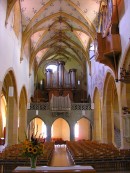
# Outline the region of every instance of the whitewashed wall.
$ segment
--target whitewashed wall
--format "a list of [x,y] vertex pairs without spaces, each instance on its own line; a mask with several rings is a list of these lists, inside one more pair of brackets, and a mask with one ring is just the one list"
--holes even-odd
[[17,81],[16,84],[18,92],[18,97],[20,94],[21,89],[24,85],[26,88],[26,89],[28,97],[31,97],[29,96],[33,95],[33,86],[34,76],[32,71],[32,77],[29,77],[29,57],[23,57],[23,59],[21,63],[20,61],[21,43],[21,35],[20,33],[19,38],[17,38],[12,27],[13,15],[13,11],[10,15],[7,26],[5,26],[6,12],[7,5],[7,1],[5,0],[1,0],[0,3],[0,82],[3,82],[5,76],[9,69],[12,69],[14,73],[16,81]]

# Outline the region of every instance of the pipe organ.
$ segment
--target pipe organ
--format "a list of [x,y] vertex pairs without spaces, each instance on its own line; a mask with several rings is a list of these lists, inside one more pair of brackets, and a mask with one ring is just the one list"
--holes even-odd
[[50,107],[52,111],[67,111],[71,110],[71,101],[69,95],[69,94],[66,96],[58,96],[58,97],[52,94],[52,96],[50,102]]
[[51,69],[46,69],[46,88],[49,88],[47,89],[52,88],[76,88],[76,69],[70,69],[69,72],[66,71],[64,65],[65,67],[65,62],[63,61],[59,61],[58,64],[57,73],[53,73]]
[[[68,94],[70,99],[73,102],[81,102],[87,98],[83,96],[84,90],[82,89],[82,85],[78,86],[77,69],[73,68],[67,69],[65,67],[65,62],[63,61],[59,61],[58,63],[57,61],[57,66],[56,70],[51,69],[47,68],[46,71],[44,78],[40,81],[40,87],[36,88],[35,92],[34,93],[34,97],[32,97],[32,101],[38,101],[36,100],[43,102],[50,102],[52,98],[53,95],[55,99],[52,101],[56,100],[54,101],[59,105],[60,103],[64,104],[65,103],[66,105],[66,100],[64,100],[64,97],[65,99]],[[58,102],[57,100],[58,97]],[[63,100],[62,98],[63,97]]]

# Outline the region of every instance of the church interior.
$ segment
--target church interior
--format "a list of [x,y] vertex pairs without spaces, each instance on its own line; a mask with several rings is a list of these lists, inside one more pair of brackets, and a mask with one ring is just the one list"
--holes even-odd
[[[31,141],[33,136],[44,144],[45,150],[45,155],[36,162],[41,166],[45,165],[50,166],[56,151],[65,150],[68,157],[72,165],[88,165],[93,166],[96,171],[125,171],[130,170],[130,69],[130,0],[31,0],[0,0],[0,93],[1,97],[0,102],[0,169],[1,173],[5,173],[11,171],[18,166],[25,166],[28,161],[17,157],[21,143],[27,139]],[[59,158],[59,163],[62,162]],[[16,163],[16,156],[18,162]]]

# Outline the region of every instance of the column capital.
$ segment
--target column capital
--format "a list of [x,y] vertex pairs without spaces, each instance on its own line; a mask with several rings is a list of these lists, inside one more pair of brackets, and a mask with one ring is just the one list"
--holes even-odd
[[69,69],[69,72],[76,72],[78,70],[76,69]]
[[59,61],[58,64],[61,65],[65,65],[65,62],[63,61]]

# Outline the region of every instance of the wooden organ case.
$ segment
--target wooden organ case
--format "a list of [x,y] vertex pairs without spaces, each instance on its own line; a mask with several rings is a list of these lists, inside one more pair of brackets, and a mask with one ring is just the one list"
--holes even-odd
[[60,98],[64,97],[64,98],[68,96],[69,94],[69,99],[73,102],[83,102],[87,100],[86,97],[87,95],[85,91],[83,90],[82,85],[78,85],[77,78],[77,69],[73,68],[66,70],[65,67],[65,63],[64,61],[61,61],[57,62],[57,69],[54,73],[52,69],[46,69],[45,72],[45,83],[44,81],[41,83],[44,83],[44,87],[40,87],[40,83],[37,83],[36,86],[37,86],[34,93],[34,97],[32,101],[35,102],[50,102],[52,97],[52,96]]
[[118,76],[118,65],[121,52],[121,44],[118,26],[119,21],[118,20],[118,7],[117,0],[107,0],[107,4],[101,3],[99,17],[99,23],[97,37],[95,41],[95,47],[96,61],[97,61],[106,65],[110,67],[113,71],[117,80]]

